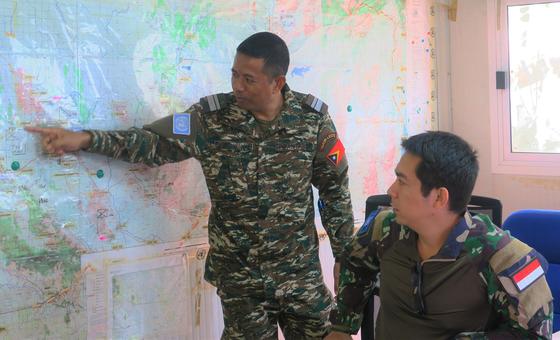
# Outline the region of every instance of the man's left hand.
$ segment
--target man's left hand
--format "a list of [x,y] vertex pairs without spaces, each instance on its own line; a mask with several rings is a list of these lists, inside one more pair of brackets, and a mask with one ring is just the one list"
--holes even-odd
[[325,340],[352,340],[352,336],[348,334],[340,332],[334,331],[333,331],[326,336]]

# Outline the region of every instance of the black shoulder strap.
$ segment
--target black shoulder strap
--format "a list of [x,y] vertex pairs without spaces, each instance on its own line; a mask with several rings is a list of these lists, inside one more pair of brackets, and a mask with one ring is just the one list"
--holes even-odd
[[203,112],[206,113],[218,111],[224,108],[229,104],[230,100],[230,95],[223,93],[215,94],[204,97],[200,99],[200,104],[203,108]]
[[306,107],[314,111],[319,113],[326,114],[328,111],[328,105],[318,98],[310,94],[307,94],[303,99],[302,106]]

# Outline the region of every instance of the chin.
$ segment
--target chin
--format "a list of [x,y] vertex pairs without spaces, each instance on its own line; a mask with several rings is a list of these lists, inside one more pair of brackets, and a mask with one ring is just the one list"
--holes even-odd
[[237,102],[237,106],[242,109],[245,110],[250,111],[252,110],[250,106],[246,104]]
[[406,225],[406,221],[400,216],[399,215],[397,212],[395,215],[395,220],[398,224],[405,225]]

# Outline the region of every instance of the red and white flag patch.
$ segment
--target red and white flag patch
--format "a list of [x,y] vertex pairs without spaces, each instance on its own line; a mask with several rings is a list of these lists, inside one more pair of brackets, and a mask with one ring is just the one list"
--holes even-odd
[[513,275],[512,279],[515,284],[520,291],[522,291],[529,286],[543,275],[544,275],[544,271],[538,259],[535,258],[516,273]]
[[327,158],[336,166],[338,166],[342,160],[345,154],[345,149],[340,139],[337,139],[336,143],[335,144],[331,149],[327,155]]

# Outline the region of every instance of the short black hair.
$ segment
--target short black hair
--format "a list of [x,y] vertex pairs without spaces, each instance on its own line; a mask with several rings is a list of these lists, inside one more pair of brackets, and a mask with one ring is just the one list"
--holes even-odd
[[264,59],[264,64],[263,71],[271,78],[275,78],[281,75],[286,76],[288,69],[290,60],[288,47],[284,41],[278,36],[270,32],[260,32],[252,35],[244,40],[237,48],[237,52],[255,58]]
[[448,132],[438,131],[428,131],[403,140],[402,145],[406,152],[419,156],[421,160],[416,169],[416,174],[421,183],[422,194],[426,197],[435,188],[445,187],[449,191],[450,201],[450,210],[459,214],[465,211],[473,191],[479,169],[476,151],[464,140],[458,136]]

